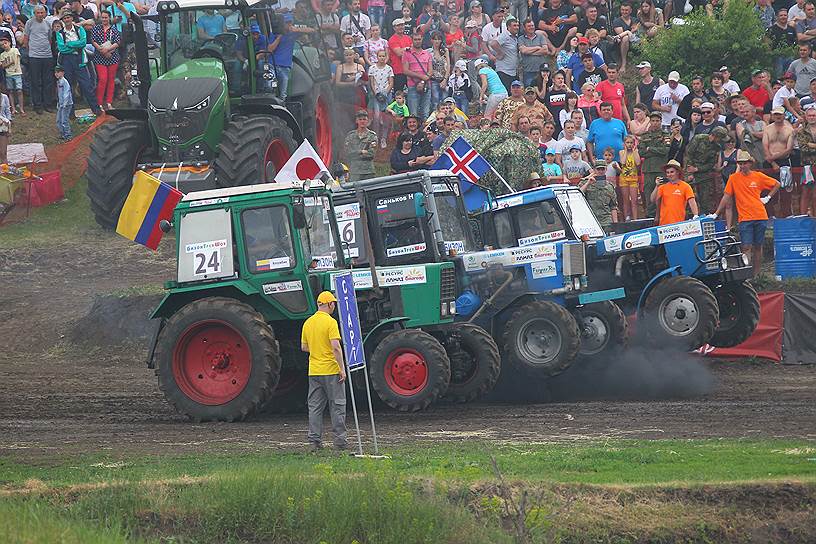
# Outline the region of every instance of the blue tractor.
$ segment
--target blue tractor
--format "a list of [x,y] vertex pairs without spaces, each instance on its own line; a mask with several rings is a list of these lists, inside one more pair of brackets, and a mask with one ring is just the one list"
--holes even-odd
[[[525,247],[544,238],[551,240],[583,240],[591,249],[587,265],[590,290],[625,289],[624,309],[639,316],[639,328],[654,345],[695,349],[706,344],[721,347],[731,347],[744,341],[754,332],[759,320],[759,304],[756,292],[749,282],[751,269],[736,240],[728,234],[722,223],[706,217],[662,226],[653,226],[607,236],[595,217],[582,192],[575,187],[558,184],[492,198],[486,195],[474,226],[483,245],[495,248]],[[608,317],[599,312],[582,322],[582,336],[604,342],[602,336],[612,330],[616,316]]]
[[459,178],[448,171],[431,170],[377,178],[342,185],[344,190],[335,194],[338,228],[346,254],[352,256],[354,266],[366,266],[373,258],[379,266],[402,266],[444,261],[454,261],[456,273],[456,303],[449,311],[455,312],[460,338],[448,339],[445,346],[451,360],[451,380],[447,395],[452,400],[462,402],[473,400],[491,390],[498,379],[500,368],[480,355],[470,333],[471,329],[488,330],[500,346],[504,371],[532,378],[545,378],[563,371],[576,359],[581,349],[580,329],[574,313],[576,309],[592,303],[612,304],[619,314],[618,327],[625,327],[623,316],[610,299],[624,296],[623,288],[587,292],[587,246],[583,241],[554,236],[520,247],[484,251],[476,242],[460,190]]

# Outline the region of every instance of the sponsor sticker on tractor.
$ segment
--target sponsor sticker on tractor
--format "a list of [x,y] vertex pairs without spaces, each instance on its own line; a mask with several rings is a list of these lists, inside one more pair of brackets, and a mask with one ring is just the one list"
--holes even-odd
[[263,284],[263,292],[265,295],[269,295],[294,291],[303,291],[302,283],[299,279],[295,281],[288,281],[270,284]]
[[[380,287],[386,287],[399,285],[420,284],[425,283],[427,279],[425,266],[410,266],[381,269],[377,270],[378,280]],[[353,270],[353,276],[355,289],[373,288],[373,284],[370,270]]]
[[526,246],[559,239],[564,238],[566,235],[564,230],[559,230],[548,233],[544,233],[518,239],[519,246]]
[[542,261],[538,262],[535,262],[531,264],[532,277],[535,279],[548,277],[552,277],[557,275],[556,265],[555,261]]
[[278,269],[289,268],[290,266],[290,259],[287,255],[286,257],[275,258],[271,259],[262,259],[256,260],[256,271],[266,271]]
[[605,251],[610,252],[614,252],[622,250],[624,235],[620,235],[618,236],[611,237],[604,240],[604,247]]
[[426,245],[423,241],[423,243],[414,244],[392,248],[387,249],[387,256],[390,257],[398,256],[422,252],[426,250]]
[[700,237],[703,235],[702,226],[700,221],[692,221],[661,226],[657,228],[658,242],[663,243],[681,240],[696,237]]
[[651,232],[642,232],[630,236],[625,240],[624,245],[624,249],[630,250],[651,245],[652,241],[652,237]]

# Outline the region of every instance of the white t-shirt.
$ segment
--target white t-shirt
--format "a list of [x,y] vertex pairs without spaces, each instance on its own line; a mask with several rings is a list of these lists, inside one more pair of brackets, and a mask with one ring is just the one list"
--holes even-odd
[[569,155],[569,149],[574,145],[578,145],[582,152],[586,151],[586,146],[584,140],[578,136],[574,136],[573,140],[569,140],[565,138],[558,140],[556,149],[559,154],[565,155]]
[[[357,24],[352,22],[350,14],[345,15],[340,22],[340,27],[341,33],[350,33],[354,39],[354,47],[362,47],[367,39],[367,35],[371,27],[371,23],[369,17],[364,13],[360,12],[356,18]],[[358,30],[358,24],[360,28]],[[360,31],[361,28],[363,32]]]
[[[662,106],[671,105],[671,112],[661,111],[662,117],[662,125],[666,126],[671,124],[672,120],[677,117],[677,111],[681,101],[690,91],[684,84],[679,84],[673,90],[667,82],[656,89],[653,100],[656,100]],[[670,96],[674,94],[680,99],[675,103]]]
[[795,87],[794,89],[789,89],[785,86],[782,86],[773,97],[772,108],[776,108],[784,105],[784,99],[786,98],[790,99],[791,98],[796,97]]
[[788,10],[788,16],[789,24],[796,19],[805,19],[806,15],[803,9],[800,9],[797,3],[794,3]]
[[731,94],[739,94],[741,89],[739,85],[733,80],[731,79],[723,84],[723,88]]
[[501,33],[506,30],[506,26],[503,21],[501,25],[497,30],[492,21],[485,25],[481,32],[482,41],[489,46],[491,41],[496,40]]
[[392,67],[388,65],[386,65],[382,68],[376,65],[369,66],[368,75],[370,80],[373,81],[373,86],[375,93],[385,93],[388,87],[389,78],[393,78],[394,74]]

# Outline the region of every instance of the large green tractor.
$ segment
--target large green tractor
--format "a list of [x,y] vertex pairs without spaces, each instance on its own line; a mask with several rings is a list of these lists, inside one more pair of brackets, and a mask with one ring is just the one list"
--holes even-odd
[[[137,107],[110,111],[116,121],[102,125],[96,131],[88,161],[88,194],[97,223],[107,228],[115,227],[136,170],[144,170],[186,192],[270,182],[303,139],[307,137],[329,167],[333,159],[331,75],[320,32],[297,34],[286,100],[281,99],[274,68],[274,56],[262,50],[256,51],[252,29],[256,24],[261,35],[280,34],[284,26],[284,18],[273,10],[274,0],[171,0],[157,3],[158,16],[151,17],[158,25],[161,48],[148,50],[142,19],[132,16],[136,63],[129,86]],[[202,25],[201,21],[215,21],[222,31],[210,36],[212,25]]]

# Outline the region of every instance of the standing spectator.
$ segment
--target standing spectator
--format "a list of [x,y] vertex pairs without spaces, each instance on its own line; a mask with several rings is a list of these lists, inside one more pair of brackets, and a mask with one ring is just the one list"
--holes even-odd
[[[735,204],[739,219],[740,240],[743,247],[743,252],[750,256],[754,277],[760,272],[762,263],[762,255],[768,216],[765,206],[781,187],[778,181],[760,172],[752,171],[753,159],[748,153],[740,150],[737,155],[738,171],[730,177],[724,191],[724,197],[714,213],[718,216],[725,212],[729,229],[733,224],[733,208]],[[763,197],[759,195],[766,190],[770,190],[769,194]]]
[[28,64],[27,71],[30,88],[30,96],[31,104],[37,114],[41,114],[44,109],[49,112],[54,110],[51,108],[54,66],[50,40],[50,25],[45,21],[46,11],[45,6],[37,5],[34,9],[34,16],[26,22],[24,32],[28,47]]
[[641,80],[636,89],[635,102],[651,105],[656,91],[664,83],[660,78],[656,78],[652,75],[651,68],[651,64],[647,61],[641,61],[637,66]]
[[581,153],[581,158],[584,160],[588,160],[588,156],[586,152],[586,143],[582,138],[576,135],[576,129],[575,124],[571,119],[564,122],[564,137],[557,141],[556,150],[556,159],[559,163],[563,162],[564,157],[569,156],[569,150],[575,145],[579,146]]
[[511,83],[511,95],[503,99],[499,104],[496,110],[495,116],[495,120],[499,122],[502,128],[512,130],[512,119],[515,112],[525,101],[523,94],[523,88],[520,81],[516,80]]
[[731,79],[731,74],[728,66],[721,66],[719,70],[720,75],[723,83],[723,88],[731,94],[736,94],[740,92],[740,87],[738,83]]
[[337,322],[331,316],[337,306],[337,299],[330,291],[322,291],[317,298],[317,312],[305,321],[302,328],[301,343],[301,350],[309,354],[308,378],[309,382],[308,400],[309,424],[308,438],[313,452],[321,449],[324,411],[328,405],[331,419],[335,446],[338,450],[345,450],[347,446],[347,431],[345,421],[345,412],[346,400],[345,387],[346,373],[340,334]]
[[795,89],[796,95],[801,96],[808,94],[809,90],[810,81],[816,77],[816,61],[811,56],[812,49],[810,45],[806,44],[798,47],[799,58],[790,63],[788,71],[794,73],[796,80]]
[[649,130],[651,122],[647,114],[649,113],[647,105],[638,103],[633,108],[634,116],[629,122],[627,126],[629,133],[639,138]]
[[73,88],[74,83],[78,83],[83,96],[95,115],[101,115],[101,110],[97,102],[87,68],[87,55],[85,49],[87,42],[85,30],[81,27],[73,23],[73,14],[69,11],[62,13],[63,29],[55,35],[59,54],[59,62],[64,70],[65,78]]
[[349,12],[340,19],[340,31],[352,35],[354,42],[354,47],[357,51],[357,53],[362,55],[362,51],[369,32],[371,27],[371,22],[369,16],[360,12],[360,0],[352,0],[349,4]]
[[605,172],[607,167],[606,163],[601,160],[594,161],[594,175],[589,176],[579,188],[585,195],[588,203],[602,228],[608,232],[613,224],[619,221],[619,212],[616,192],[614,186],[607,180]]
[[410,114],[405,98],[405,92],[399,89],[395,91],[394,101],[389,104],[386,111],[392,117],[392,125],[398,130],[402,127],[405,120]]
[[650,201],[656,212],[656,225],[663,225],[680,222],[686,220],[686,209],[689,208],[694,217],[698,216],[699,212],[694,192],[691,186],[681,179],[682,168],[679,162],[670,159],[664,167],[665,175],[665,180],[655,187],[650,194]]
[[491,68],[485,60],[480,58],[475,61],[475,66],[478,71],[480,78],[480,95],[479,100],[480,104],[484,104],[484,116],[488,119],[492,120],[501,101],[508,97],[506,90],[497,73]]
[[481,31],[482,52],[487,55],[489,61],[495,63],[496,59],[495,55],[490,45],[502,32],[506,30],[506,26],[504,22],[505,11],[499,7],[492,15],[492,21],[484,26]]
[[762,142],[764,133],[765,123],[761,116],[757,115],[756,110],[749,102],[744,102],[740,111],[742,120],[737,123],[735,132],[741,149],[746,151],[753,157],[757,164],[764,164],[765,160],[764,150]]
[[470,14],[467,19],[465,26],[467,27],[468,22],[474,22],[474,28],[478,28],[480,30],[486,26],[491,20],[491,18],[483,12],[482,4],[477,0],[472,0],[469,5],[470,10]]
[[587,36],[588,31],[591,29],[598,31],[600,40],[604,40],[607,36],[607,18],[603,15],[599,14],[597,6],[590,4],[584,11],[584,15],[579,21],[577,27],[577,33],[583,36]]
[[636,14],[636,18],[640,23],[641,27],[640,30],[649,38],[654,37],[660,29],[664,27],[665,23],[664,18],[663,11],[655,6],[652,0],[641,0],[639,9]]
[[542,170],[544,174],[547,184],[554,183],[560,183],[563,179],[563,173],[560,165],[555,162],[556,150],[552,148],[547,148],[545,151],[545,161],[542,165]]
[[355,116],[357,128],[347,134],[344,144],[346,161],[349,167],[351,181],[358,181],[372,177],[375,173],[373,163],[378,141],[377,134],[369,129],[369,118],[366,110],[359,110]]
[[771,0],[756,0],[756,4],[754,10],[757,14],[763,27],[766,31],[774,24],[775,18],[774,8],[771,5]]
[[553,122],[549,121],[546,121],[543,126],[540,140],[540,144],[547,148],[557,148],[557,141],[554,137],[555,131],[555,126]]
[[565,47],[569,39],[577,33],[577,27],[578,17],[573,8],[562,0],[549,0],[549,8],[545,8],[546,0],[539,0],[538,13],[538,29],[545,31],[549,40],[558,52]]
[[603,43],[601,42],[600,35],[598,31],[594,29],[588,29],[586,36],[589,41],[589,52],[593,53],[604,59],[604,63],[606,58],[607,54],[605,50],[605,42]]
[[434,110],[447,94],[447,83],[451,73],[449,53],[445,46],[444,37],[442,33],[438,31],[434,31],[431,40],[432,45],[430,50],[431,54],[431,81],[430,79],[431,103],[430,108]]
[[0,65],[5,69],[5,82],[10,102],[10,106],[12,115],[18,113],[25,114],[23,105],[22,74],[21,57],[19,51],[16,47],[12,47],[11,41],[5,34],[0,37],[0,48],[2,48],[2,53],[0,53]]
[[584,69],[578,77],[576,82],[581,89],[583,89],[584,84],[588,82],[593,84],[597,90],[597,85],[602,81],[606,80],[607,76],[605,72],[594,64],[594,58],[591,53],[587,53],[582,56],[582,61]]
[[40,5],[38,0],[23,0],[20,6],[20,14],[24,16],[29,20],[34,17],[34,14],[36,6]]
[[570,91],[565,82],[565,77],[563,72],[559,70],[553,76],[553,84],[551,88],[547,90],[543,98],[544,103],[547,107],[552,115],[557,127],[559,134],[563,125],[563,119],[561,119],[561,112],[567,107],[567,98],[569,94],[573,94],[575,101],[575,107],[577,107],[577,96],[574,92]]
[[536,32],[535,25],[532,20],[528,19],[524,21],[524,33],[518,37],[518,47],[521,58],[522,81],[525,87],[531,86],[538,75],[541,66],[546,63],[546,57],[552,53],[549,42],[545,36]]
[[620,16],[614,20],[612,24],[614,35],[614,41],[619,44],[619,48],[621,63],[621,71],[625,72],[627,63],[628,53],[631,47],[637,46],[640,40],[639,29],[640,31],[640,22],[636,17],[632,17],[632,6],[624,2],[620,7]]
[[408,107],[411,112],[424,119],[430,114],[431,104],[431,98],[430,83],[432,67],[432,53],[422,48],[423,35],[416,31],[412,37],[412,47],[403,54],[403,70],[407,78],[408,92]]
[[417,167],[428,166],[434,163],[436,158],[433,152],[430,140],[426,136],[424,132],[420,129],[419,120],[415,114],[410,114],[405,120],[405,132],[412,137],[412,146],[416,149],[417,153],[416,163]]
[[397,18],[392,22],[394,33],[388,40],[388,49],[390,57],[390,65],[394,72],[394,89],[401,90],[406,87],[407,80],[403,68],[403,57],[405,52],[411,47],[412,43],[411,37],[404,34],[405,22],[402,18]]
[[355,61],[355,53],[353,49],[348,48],[344,50],[343,58],[344,62],[337,67],[334,78],[335,94],[337,101],[342,105],[340,109],[344,120],[342,124],[343,128],[347,128],[352,125],[353,119],[349,119],[347,112],[354,112],[359,102],[358,88],[362,83],[363,66]]
[[460,26],[460,17],[454,14],[449,17],[448,31],[445,34],[445,45],[450,53],[450,59],[452,64],[464,57],[466,49],[465,43],[464,34]]
[[547,93],[552,86],[553,85],[550,80],[550,68],[548,63],[544,62],[538,66],[538,75],[534,77],[530,85],[536,88],[537,93],[537,97],[540,101],[544,102]]
[[596,84],[595,90],[600,96],[601,102],[610,102],[613,106],[613,117],[621,120],[628,124],[630,117],[626,104],[626,97],[624,85],[618,79],[618,66],[613,63],[607,65],[607,79],[603,80]]
[[[792,182],[790,170],[792,165],[791,156],[794,150],[795,134],[793,127],[785,118],[785,111],[782,107],[771,110],[771,122],[765,129],[763,133],[763,146],[766,161],[774,171],[779,172],[780,180],[787,188]],[[785,190],[780,196],[776,217],[788,217],[791,212],[791,193]]]
[[805,5],[805,16],[804,20],[800,20],[796,25],[797,36],[799,43],[806,43],[812,46],[816,40],[816,7],[812,1],[808,1]]
[[782,78],[784,84],[774,95],[772,101],[772,108],[783,107],[788,111],[794,113],[797,117],[803,115],[798,105],[794,106],[793,102],[797,96],[795,89],[796,77],[793,72],[786,72]]
[[482,50],[481,30],[477,27],[475,22],[471,20],[468,20],[465,26],[464,36],[465,40],[464,51],[464,55],[465,59],[472,60],[476,58],[481,54]]
[[808,107],[813,107],[814,104],[816,104],[816,78],[811,80],[809,87],[810,87],[810,93],[800,99],[800,107],[804,110],[808,109]]
[[704,134],[709,134],[716,127],[725,127],[724,123],[718,120],[715,111],[715,106],[710,102],[704,102],[700,107],[702,121],[694,127],[693,135]]
[[586,119],[582,110],[578,109],[570,113],[570,119],[574,124],[576,128],[576,136],[581,137],[585,142],[588,136],[588,128]]
[[[594,84],[588,81],[581,88],[582,94],[578,97],[577,106],[582,113],[587,123],[590,123],[600,116],[600,107],[601,103],[596,94]],[[573,111],[569,113],[572,115]]]
[[507,18],[506,29],[495,40],[490,41],[490,46],[496,59],[495,64],[495,68],[501,80],[508,92],[510,91],[510,85],[513,81],[518,79],[518,73],[519,69],[518,64],[519,40],[518,42],[519,22],[513,17]]
[[816,108],[812,107],[805,110],[805,121],[797,131],[797,140],[801,155],[801,161],[804,171],[801,178],[801,192],[799,214],[808,214],[812,217],[816,217],[816,193],[814,189],[816,179],[814,169],[816,162]]
[[728,179],[737,169],[736,156],[736,141],[729,135],[723,143],[724,147],[721,152],[719,161],[722,187],[725,187]]
[[[566,70],[568,67],[569,61],[578,50],[579,36],[572,36],[568,41],[568,45],[564,48],[558,51],[556,57],[556,67],[559,71]],[[589,51],[589,42],[587,39],[587,51]]]
[[367,13],[372,26],[376,25],[381,28],[384,23],[385,15],[385,0],[368,0]]
[[449,96],[454,99],[457,107],[466,114],[469,114],[469,105],[473,95],[472,89],[467,71],[467,63],[463,58],[455,62],[454,72],[449,78],[447,86]]
[[621,171],[618,180],[618,185],[621,191],[623,203],[624,215],[626,221],[638,219],[638,198],[639,168],[641,161],[637,148],[635,138],[631,135],[627,135],[624,139],[624,149],[620,151],[620,161]]
[[[745,89],[742,93],[752,106],[754,107],[757,114],[762,115],[765,106],[770,100],[770,96],[766,86],[763,83],[763,70],[754,70],[751,75],[751,85]],[[805,47],[805,55],[809,57],[810,46],[800,46],[800,57]]]
[[437,33],[444,34],[448,27],[446,19],[442,15],[440,10],[441,6],[435,2],[430,2],[425,5],[426,10],[421,14],[417,20],[417,29],[423,33],[423,48],[430,48],[432,37]]
[[8,164],[7,150],[9,143],[12,118],[9,99],[4,93],[0,93],[0,164]]
[[594,155],[595,159],[603,159],[603,150],[610,147],[615,151],[615,159],[617,162],[619,152],[624,148],[624,138],[627,134],[627,130],[625,125],[621,120],[612,118],[613,110],[613,106],[608,102],[603,102],[600,106],[600,118],[596,119],[591,123],[587,140],[587,146],[590,155]]
[[674,118],[678,117],[677,110],[684,97],[690,93],[689,89],[684,85],[679,82],[680,77],[678,71],[673,71],[669,73],[666,84],[660,86],[655,92],[652,104],[653,109],[662,112],[662,124],[664,128],[668,128]]
[[448,116],[443,119],[441,119],[436,123],[439,128],[439,132],[432,142],[432,148],[435,153],[438,154],[442,146],[451,134],[455,128],[456,120],[453,116]]
[[96,95],[100,108],[104,103],[107,110],[113,109],[112,105],[115,81],[115,75],[117,71],[120,58],[119,53],[120,36],[118,30],[111,25],[111,17],[109,12],[102,11],[99,18],[99,23],[91,29],[91,37],[95,52],[93,59],[96,68],[98,81]]
[[401,133],[397,138],[396,145],[391,154],[390,158],[391,172],[394,174],[408,172],[414,170],[417,166],[416,162],[418,155],[418,150],[413,147],[413,143],[411,135],[406,133]]
[[316,21],[326,48],[337,51],[340,49],[340,19],[337,13],[337,9],[335,0],[322,0],[320,10],[315,13]]
[[699,207],[702,213],[709,213],[715,209],[720,197],[719,192],[719,185],[715,171],[718,165],[718,160],[722,142],[728,137],[728,131],[723,127],[715,127],[710,134],[700,134],[695,136],[689,141],[685,154],[685,166],[689,184],[693,187],[698,200]]
[[[788,16],[790,23],[793,27],[801,21],[805,20],[806,16],[805,11],[805,6],[806,0],[797,0],[794,4],[790,6]],[[778,8],[777,13],[784,8]]]
[[703,76],[698,75],[692,76],[691,85],[691,91],[684,97],[679,106],[677,112],[678,117],[688,120],[693,107],[692,103],[695,99],[699,99],[703,102],[709,101],[707,99],[708,92],[705,88]]
[[[797,44],[797,34],[794,26],[789,26],[788,15],[788,9],[782,8],[777,11],[776,22],[767,31],[771,44],[774,49],[789,49]],[[793,59],[786,55],[778,54],[774,56],[774,76],[777,77],[786,71]]]
[[392,68],[386,64],[388,56],[386,50],[379,50],[378,55],[378,62],[368,69],[368,82],[370,87],[369,100],[369,109],[374,121],[374,132],[380,137],[380,148],[387,148],[387,138],[391,128],[390,117],[385,113],[390,100],[393,88],[394,74]]
[[714,72],[710,79],[710,89],[706,92],[707,100],[713,103],[718,103],[722,104],[729,95],[728,91],[724,89],[722,75],[718,72]]
[[73,108],[73,95],[70,84],[64,76],[64,71],[62,67],[58,65],[55,68],[57,103],[56,123],[61,139],[66,141],[72,139],[72,134],[69,120],[71,112]]
[[537,99],[537,89],[532,86],[528,86],[524,91],[524,103],[517,107],[512,117],[511,126],[517,131],[518,119],[522,116],[528,117],[532,125],[541,126],[547,121],[553,121],[553,116],[544,104]]
[[364,42],[363,49],[363,57],[366,67],[367,68],[376,64],[379,51],[388,52],[388,43],[385,39],[381,37],[381,27],[377,24],[372,24],[370,31],[370,37]]
[[590,165],[582,159],[580,148],[578,144],[573,144],[568,151],[568,155],[562,158],[562,168],[564,176],[564,182],[575,186],[579,186],[582,179],[592,172]]
[[[670,126],[669,141],[669,148],[667,156],[667,159],[676,161],[682,164],[685,154],[686,140],[682,132],[682,122],[680,118],[675,118]],[[648,215],[652,215],[651,211]]]
[[528,0],[510,0],[510,15],[514,17],[519,21],[526,21],[529,15],[528,6]]
[[[651,112],[649,116],[649,130],[640,137],[639,152],[642,159],[642,171],[644,179],[644,201],[647,217],[652,217],[655,213],[654,203],[649,197],[656,187],[656,180],[666,163],[670,148],[666,136],[661,129],[662,115],[658,112]],[[679,137],[678,146],[682,144],[682,137],[679,129],[680,125],[678,121],[671,137]]]
[[578,80],[585,68],[584,63],[584,56],[590,53],[594,65],[602,70],[606,70],[606,66],[603,59],[599,56],[589,52],[589,40],[585,37],[578,37],[578,51],[570,57],[566,67],[567,80],[572,82],[572,87],[577,93],[581,91],[581,85]]
[[[292,27],[293,17],[289,14],[285,14],[283,18],[283,33],[279,34],[270,34],[268,46],[268,51],[272,53],[276,77],[278,84],[278,92],[281,99],[284,100],[288,97],[288,87],[293,61],[294,50],[297,34],[292,31]],[[359,0],[355,0],[359,5]]]

